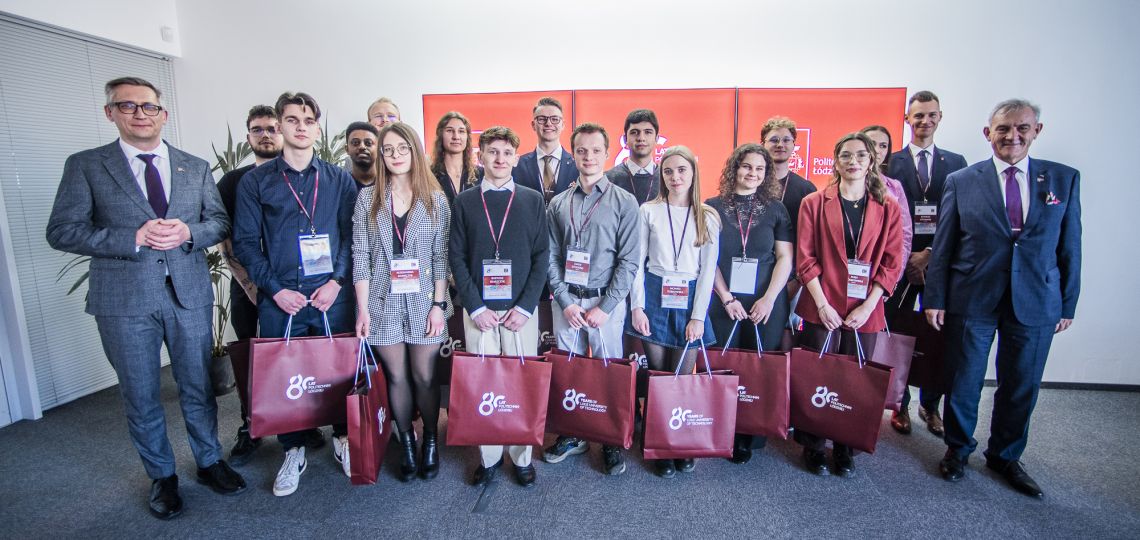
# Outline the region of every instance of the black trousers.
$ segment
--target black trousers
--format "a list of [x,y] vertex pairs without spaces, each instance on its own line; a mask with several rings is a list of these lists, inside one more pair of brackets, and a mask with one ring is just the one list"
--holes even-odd
[[[884,313],[888,323],[892,327],[903,327],[899,319],[900,315],[912,310],[916,303],[921,301],[921,295],[924,289],[922,285],[911,284],[904,278],[898,285],[892,296],[886,300]],[[919,401],[922,407],[928,410],[936,410],[943,395],[939,392],[920,387]],[[901,410],[906,411],[911,401],[910,387],[906,386],[901,402]]]

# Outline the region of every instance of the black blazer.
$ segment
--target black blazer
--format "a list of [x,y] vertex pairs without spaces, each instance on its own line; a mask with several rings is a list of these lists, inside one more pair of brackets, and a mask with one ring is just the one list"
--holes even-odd
[[[923,193],[918,181],[918,175],[913,156],[910,152],[909,145],[890,155],[887,175],[901,182],[907,198],[910,215],[914,216],[915,203],[923,201]],[[967,162],[962,155],[945,150],[935,146],[932,158],[931,179],[925,198],[929,203],[940,204],[947,177],[952,173],[967,167]],[[933,243],[933,235],[923,235],[915,234],[912,248],[913,252],[923,251]]]
[[[537,159],[536,150],[521,156],[512,173],[514,179],[517,185],[528,187],[543,194],[543,188],[541,178],[541,171]],[[553,194],[544,194],[547,201],[553,196],[566,190],[572,182],[576,180],[579,175],[571,154],[563,147],[562,157],[556,171],[555,188]]]

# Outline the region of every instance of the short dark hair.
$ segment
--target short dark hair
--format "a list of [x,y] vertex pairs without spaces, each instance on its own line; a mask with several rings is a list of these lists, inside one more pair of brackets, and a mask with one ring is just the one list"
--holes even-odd
[[659,132],[660,130],[658,121],[654,111],[647,109],[637,109],[632,111],[627,116],[623,128],[623,134],[627,132],[629,128],[632,124],[647,122],[651,124],[655,131]]
[[480,134],[479,141],[479,147],[481,151],[488,145],[496,141],[507,141],[513,148],[517,150],[520,144],[519,138],[510,128],[502,126],[494,126],[485,130]]
[[246,124],[247,132],[253,119],[266,117],[277,118],[277,114],[273,107],[266,105],[260,104],[252,107],[249,111],[247,117]]
[[917,92],[910,97],[907,103],[908,108],[916,101],[924,103],[932,101],[936,102],[940,104],[940,99],[932,92],[927,90],[923,90]]
[[117,87],[122,85],[143,86],[151,89],[155,94],[157,99],[161,102],[162,93],[155,85],[144,79],[137,77],[120,77],[111,80],[106,83],[104,88],[106,97],[106,105],[111,105],[114,98],[114,92]]
[[560,102],[556,99],[552,97],[541,97],[536,103],[532,110],[532,114],[537,111],[538,108],[544,106],[552,106],[557,108],[561,112],[563,112],[563,108]]
[[578,125],[573,131],[571,137],[571,149],[574,150],[576,138],[579,134],[587,134],[600,133],[603,137],[605,145],[608,149],[609,143],[608,135],[604,127],[599,124],[590,122],[586,122]]
[[367,122],[359,121],[354,121],[348,125],[345,131],[345,139],[347,140],[352,132],[357,131],[366,131],[372,134],[378,138],[379,136],[379,130],[373,125]]
[[285,92],[279,96],[274,107],[276,115],[280,118],[283,114],[284,108],[288,105],[297,105],[303,107],[308,107],[313,111],[315,119],[319,120],[321,116],[320,108],[313,97],[306,93],[302,92],[290,93],[292,92]]

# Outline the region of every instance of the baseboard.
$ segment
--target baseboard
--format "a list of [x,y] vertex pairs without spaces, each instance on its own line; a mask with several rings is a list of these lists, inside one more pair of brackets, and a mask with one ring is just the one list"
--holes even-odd
[[[1045,389],[1088,390],[1118,392],[1140,392],[1140,385],[1126,384],[1091,383],[1069,382],[1058,382],[1042,381],[1041,388]],[[985,386],[991,387],[996,386],[996,380],[988,379],[985,382]]]

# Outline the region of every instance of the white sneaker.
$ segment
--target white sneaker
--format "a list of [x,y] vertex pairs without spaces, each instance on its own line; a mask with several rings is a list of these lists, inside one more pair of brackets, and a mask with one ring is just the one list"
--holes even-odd
[[284,462],[278,472],[273,487],[273,492],[275,496],[286,496],[295,492],[299,485],[299,479],[301,475],[305,470],[307,466],[307,462],[305,456],[305,447],[293,448],[286,452]]
[[344,474],[351,478],[351,473],[349,453],[349,444],[347,436],[333,437],[333,455],[335,460],[341,464]]

